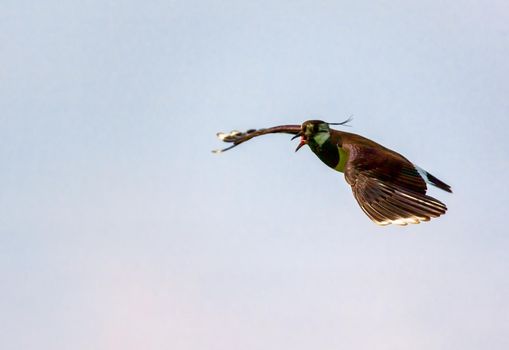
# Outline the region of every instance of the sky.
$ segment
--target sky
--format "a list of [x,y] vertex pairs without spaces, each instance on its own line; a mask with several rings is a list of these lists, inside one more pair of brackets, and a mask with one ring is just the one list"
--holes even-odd
[[[509,6],[506,1],[208,1],[43,1],[5,0],[0,3],[0,183],[0,348],[5,349],[162,349],[183,350],[206,349],[509,349],[509,238],[506,220],[509,210],[509,140]],[[306,147],[294,154],[296,143],[287,135],[268,135],[216,156],[209,151],[224,146],[215,136],[216,132],[301,123],[309,118],[337,122],[354,115],[350,132],[358,133],[397,151],[452,186],[453,195],[432,188],[429,193],[448,205],[447,215],[420,225],[380,227],[372,223],[359,208],[343,175],[326,167]]]

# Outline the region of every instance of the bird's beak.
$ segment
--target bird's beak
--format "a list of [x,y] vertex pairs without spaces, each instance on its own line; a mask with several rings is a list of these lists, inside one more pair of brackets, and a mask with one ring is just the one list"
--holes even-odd
[[295,150],[296,153],[302,146],[303,146],[307,144],[307,140],[303,139],[301,139],[301,141]]
[[307,140],[304,138],[303,133],[302,131],[301,131],[293,137],[292,136],[292,140],[298,137],[301,137],[301,141],[297,147],[295,151],[296,152],[303,146],[307,144]]

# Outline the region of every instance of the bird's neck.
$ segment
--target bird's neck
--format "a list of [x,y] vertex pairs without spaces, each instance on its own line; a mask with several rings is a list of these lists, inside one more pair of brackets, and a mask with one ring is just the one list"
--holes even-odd
[[310,148],[318,157],[321,160],[327,165],[332,168],[338,170],[337,167],[340,162],[340,153],[337,144],[330,139],[330,134],[322,133],[323,136],[317,136],[321,134],[318,134],[309,140],[308,144]]
[[320,147],[322,147],[324,143],[328,141],[330,138],[330,133],[328,132],[322,132],[315,134],[312,138],[314,142],[315,143]]

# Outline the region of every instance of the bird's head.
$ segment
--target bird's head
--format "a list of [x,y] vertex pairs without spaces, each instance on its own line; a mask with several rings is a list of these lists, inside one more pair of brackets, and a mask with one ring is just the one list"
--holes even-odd
[[330,130],[329,123],[319,120],[309,120],[304,122],[301,126],[301,131],[296,135],[292,139],[296,138],[300,136],[301,140],[295,151],[297,151],[303,146],[311,142],[318,144],[320,147],[330,136]]

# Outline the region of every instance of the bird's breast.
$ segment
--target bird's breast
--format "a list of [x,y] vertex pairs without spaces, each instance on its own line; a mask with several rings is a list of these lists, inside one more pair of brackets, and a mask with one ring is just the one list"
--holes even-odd
[[340,172],[344,172],[344,170],[346,163],[348,159],[348,152],[344,148],[337,146],[339,154],[339,161],[335,169]]
[[320,146],[315,143],[310,143],[309,145],[311,149],[318,157],[323,162],[328,166],[338,171],[343,172],[348,156],[347,152],[341,147],[331,142],[326,142]]

